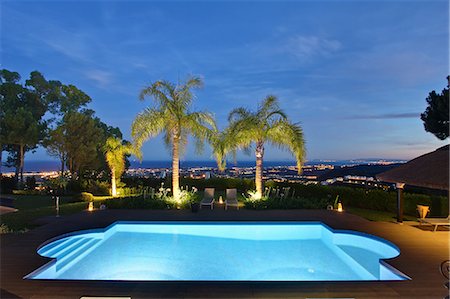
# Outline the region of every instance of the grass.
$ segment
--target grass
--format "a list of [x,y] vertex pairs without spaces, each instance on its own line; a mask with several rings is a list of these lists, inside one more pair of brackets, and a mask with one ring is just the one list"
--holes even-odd
[[[20,210],[17,212],[7,214],[2,216],[0,222],[1,224],[6,226],[10,231],[15,232],[23,232],[38,226],[35,222],[37,219],[42,217],[56,215],[55,207],[51,206],[42,207],[31,209]],[[85,202],[79,202],[75,203],[71,203],[60,205],[60,215],[66,215],[75,213],[86,209],[87,205]]]
[[[397,214],[390,212],[380,211],[365,209],[349,207],[347,207],[345,211],[351,214],[357,215],[370,221],[391,222],[395,222],[397,218]],[[404,215],[404,221],[413,221],[417,219],[413,217],[408,215]]]
[[[56,215],[55,201],[48,195],[11,195],[7,197],[11,197],[14,198],[14,207],[20,211],[3,215],[0,218],[0,224],[2,228],[0,232],[24,232],[39,225],[35,223],[37,219],[48,216],[52,216]],[[87,208],[87,202],[74,202],[73,197],[71,196],[62,196],[60,199],[60,215],[68,215],[79,212]],[[95,197],[95,200],[104,200],[106,197]]]
[[[55,202],[51,196],[45,195],[9,195],[7,196],[14,199],[14,207],[20,210],[27,210],[46,207],[55,206]],[[74,201],[72,196],[60,196],[60,205],[70,203]]]

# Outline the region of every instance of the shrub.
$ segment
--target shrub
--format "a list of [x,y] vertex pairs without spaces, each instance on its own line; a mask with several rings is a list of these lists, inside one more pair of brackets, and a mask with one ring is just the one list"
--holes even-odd
[[288,198],[284,199],[280,198],[265,198],[258,200],[245,200],[245,208],[256,209],[325,209],[330,202],[328,199],[306,198]]
[[169,206],[171,208],[179,209],[183,209],[190,208],[191,204],[200,201],[200,197],[197,192],[197,190],[194,186],[193,190],[189,191],[185,190],[181,190],[180,195],[180,199],[177,201],[174,200],[172,196],[164,198],[166,202]]
[[166,201],[160,199],[156,199],[139,197],[126,197],[122,198],[117,198],[109,199],[105,201],[105,205],[110,209],[167,209],[168,207]]
[[30,190],[34,190],[36,186],[36,178],[33,176],[28,176],[30,177],[26,177],[26,189]]
[[159,188],[160,184],[165,181],[164,179],[152,178],[132,177],[123,177],[121,180],[122,183],[128,187],[133,188],[142,188],[146,187]]
[[448,216],[449,204],[448,198],[440,196],[430,196],[419,194],[404,193],[404,213],[410,215],[417,216],[417,205],[423,205],[430,206],[430,216]]
[[83,191],[83,189],[79,180],[71,179],[67,181],[66,188],[66,192],[70,194],[78,193]]
[[75,196],[75,199],[79,201],[89,202],[94,201],[94,197],[91,193],[85,192],[81,192],[80,194]]
[[91,179],[85,179],[83,180],[79,179],[77,180],[73,179],[67,180],[63,182],[64,188],[57,186],[63,183],[59,180],[55,182],[52,182],[53,188],[59,190],[64,190],[68,194],[76,194],[82,192],[88,192],[94,195],[99,196],[105,196],[110,195],[110,187],[109,182]]
[[65,194],[70,181],[69,177],[62,175],[64,176],[60,176],[53,178],[48,178],[44,180],[43,184],[47,192],[52,194],[61,195]]
[[[245,207],[253,209],[289,209],[300,208],[304,209],[325,208],[329,204],[334,204],[337,194],[344,207],[350,207],[391,212],[395,213],[397,208],[397,192],[393,190],[387,191],[379,189],[358,188],[346,186],[305,185],[297,183],[266,181],[265,186],[272,189],[278,188],[281,195],[283,187],[291,187],[286,199],[275,198],[274,193],[266,200],[251,202],[245,201]],[[158,179],[133,177],[122,179],[128,185],[118,194],[123,195],[145,194],[156,197],[161,192],[160,199],[171,207],[181,206],[189,207],[189,199],[184,203],[173,203],[170,199],[170,191],[165,190],[165,196],[160,189],[162,180]],[[183,188],[191,190],[195,187],[201,190],[207,187],[215,188],[217,193],[229,188],[238,188],[238,194],[244,193],[255,188],[253,179],[222,178],[200,179],[182,178],[179,185]],[[416,206],[420,204],[430,206],[432,216],[447,216],[449,205],[448,197],[435,195],[420,194],[404,192],[404,214],[413,216],[417,215]],[[165,182],[166,188],[171,186],[170,177]]]
[[11,192],[15,195],[40,195],[41,193],[41,191],[37,190],[14,190]]
[[[187,186],[190,188],[195,187],[201,190],[208,188],[215,188],[217,191],[235,188],[240,192],[245,192],[249,190],[255,189],[254,180],[252,179],[225,178],[196,179],[185,178],[180,179],[180,186]],[[170,181],[166,183],[170,185]]]
[[85,188],[84,187],[84,191],[91,193],[97,196],[105,196],[110,195],[110,186],[109,182],[104,182],[96,180],[91,180],[89,181],[88,181]]
[[[339,186],[305,185],[293,183],[282,183],[269,181],[264,185],[268,188],[277,188],[290,187],[289,195],[285,199],[273,198],[274,196],[265,201],[251,202],[245,202],[246,207],[259,209],[266,208],[279,208],[283,209],[296,208],[324,208],[329,204],[333,204],[336,197],[338,195],[345,208],[346,206],[372,210],[385,211],[395,213],[397,210],[397,191],[387,191],[376,189],[355,188]],[[432,216],[447,216],[448,206],[449,202],[447,197],[434,195],[433,196],[404,192],[404,212],[406,215],[417,216],[416,208],[418,204],[430,206]],[[295,196],[292,198],[293,192]]]
[[0,224],[0,234],[5,234],[10,233],[13,231],[5,224]]
[[124,196],[122,197],[136,195],[141,193],[140,190],[141,192],[140,188],[134,187],[123,187],[121,188],[117,188],[117,192],[118,196]]
[[0,175],[0,192],[3,194],[11,194],[13,190],[16,186],[16,182],[14,178],[15,177],[8,177]]

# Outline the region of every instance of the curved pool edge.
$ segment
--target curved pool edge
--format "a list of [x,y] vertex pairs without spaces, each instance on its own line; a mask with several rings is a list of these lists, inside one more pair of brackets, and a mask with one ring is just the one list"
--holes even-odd
[[101,280],[65,279],[33,278],[39,273],[58,262],[55,256],[54,258],[43,256],[51,260],[30,273],[23,277],[23,279],[43,280],[80,281],[106,281],[110,282],[114,281],[121,282],[150,282],[154,283],[177,282],[183,283],[210,282],[233,282],[237,283],[246,282],[250,283],[267,282],[271,283],[290,282],[302,283],[319,282],[337,282],[360,281],[396,281],[411,280],[411,278],[407,275],[388,263],[387,260],[392,260],[398,257],[401,253],[399,247],[392,242],[381,237],[367,233],[348,229],[335,229],[321,221],[124,221],[120,220],[114,222],[103,228],[88,229],[66,233],[47,240],[37,247],[36,252],[50,244],[66,238],[90,234],[104,234],[109,231],[113,234],[113,228],[117,225],[141,225],[145,224],[168,225],[243,225],[291,225],[295,224],[304,225],[320,225],[330,232],[334,236],[345,236],[366,238],[372,241],[378,242],[384,246],[389,247],[398,253],[394,256],[380,259],[380,267],[385,267],[387,270],[392,272],[397,279],[352,280],[303,280],[293,281],[289,280],[283,281],[257,280],[159,280]]

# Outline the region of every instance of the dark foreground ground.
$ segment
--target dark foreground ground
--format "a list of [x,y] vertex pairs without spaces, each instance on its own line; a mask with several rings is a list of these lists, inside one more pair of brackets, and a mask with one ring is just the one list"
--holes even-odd
[[[250,210],[228,211],[216,209],[212,211],[204,209],[198,213],[187,211],[106,210],[91,213],[85,212],[61,218],[48,218],[48,224],[23,234],[9,234],[0,236],[1,256],[1,294],[0,298],[79,298],[83,296],[101,297],[109,296],[113,297],[126,296],[136,299],[141,298],[380,298],[443,298],[448,294],[443,285],[446,281],[439,271],[440,263],[449,259],[449,230],[433,232],[408,225],[382,222],[371,222],[353,215],[322,210],[288,210],[256,211]],[[24,280],[23,277],[49,261],[36,253],[37,247],[48,239],[69,232],[91,228],[104,228],[117,220],[195,221],[320,221],[335,229],[345,229],[363,232],[379,236],[396,244],[401,250],[401,255],[387,262],[413,279],[408,281],[366,282],[310,282],[288,283],[175,283],[127,282],[55,281]]]

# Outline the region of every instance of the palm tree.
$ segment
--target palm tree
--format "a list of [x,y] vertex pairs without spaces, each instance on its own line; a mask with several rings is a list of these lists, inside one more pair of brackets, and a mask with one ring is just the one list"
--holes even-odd
[[215,129],[208,140],[212,148],[213,154],[217,164],[218,169],[221,173],[225,170],[226,166],[226,159],[227,155],[231,152],[235,155],[236,147],[238,146],[234,141],[233,135],[230,131],[230,128],[226,128],[225,130],[221,131]]
[[172,151],[172,187],[174,199],[180,200],[179,177],[179,157],[186,145],[188,135],[191,134],[196,140],[196,147],[198,151],[202,150],[204,140],[210,137],[212,129],[216,127],[214,119],[211,114],[204,112],[193,112],[189,111],[190,106],[194,97],[190,89],[202,87],[202,80],[197,77],[189,77],[184,84],[176,85],[167,81],[158,81],[151,84],[141,91],[140,98],[142,101],[147,96],[153,97],[154,105],[147,108],[136,117],[132,125],[132,132],[133,142],[136,148],[140,149],[143,143],[150,138],[162,133],[166,144]]
[[305,158],[305,149],[302,129],[298,124],[290,122],[284,112],[279,108],[276,96],[267,96],[259,106],[255,113],[245,108],[236,108],[229,113],[230,130],[233,136],[234,142],[237,146],[248,150],[253,142],[255,144],[256,166],[255,182],[256,188],[255,197],[258,199],[262,197],[262,172],[264,152],[264,145],[267,142],[280,148],[289,150],[295,157],[299,175]]
[[131,144],[127,142],[122,142],[122,140],[118,138],[114,137],[109,137],[106,141],[104,148],[105,155],[106,161],[110,169],[111,173],[111,195],[115,197],[117,194],[117,190],[116,185],[120,182],[120,178],[123,173],[125,169],[125,155],[132,154],[134,150]]

